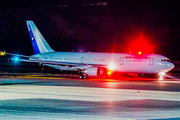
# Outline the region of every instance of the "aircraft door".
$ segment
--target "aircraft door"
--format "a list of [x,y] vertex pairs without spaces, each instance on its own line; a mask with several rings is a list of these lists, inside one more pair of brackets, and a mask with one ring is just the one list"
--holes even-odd
[[152,66],[154,65],[154,58],[150,58],[149,61],[149,65]]
[[124,63],[124,57],[121,57],[119,63],[121,65],[125,64]]
[[84,57],[81,57],[80,62],[80,63],[84,63]]
[[53,55],[50,55],[49,60],[49,61],[53,61]]

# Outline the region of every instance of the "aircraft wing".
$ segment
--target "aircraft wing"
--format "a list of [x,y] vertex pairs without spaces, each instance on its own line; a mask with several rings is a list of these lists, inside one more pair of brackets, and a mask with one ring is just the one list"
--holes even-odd
[[4,52],[0,51],[0,52],[2,56],[7,55],[18,56],[19,57],[30,58],[30,56],[22,55],[10,53],[6,53],[4,50]]
[[[9,60],[17,61],[28,62],[35,63],[44,64],[55,65],[64,66],[75,67],[79,66],[90,65],[96,67],[107,67],[107,65],[100,64],[102,65],[97,64],[93,64],[79,63],[67,62],[53,61],[42,60],[40,59],[34,58],[31,56],[21,55],[17,54],[9,53],[4,52],[4,55],[9,55],[18,57],[22,57],[17,59],[18,58],[12,58]],[[24,59],[21,59],[22,58]],[[32,59],[29,59],[30,58]]]
[[78,63],[66,62],[52,61],[38,60],[39,59],[35,60],[21,59],[16,60],[15,58],[11,58],[11,60],[16,61],[29,62],[34,63],[47,64],[54,65],[67,66],[72,67],[86,65],[90,65],[98,67],[99,66],[104,67],[108,67],[106,65],[92,64]]

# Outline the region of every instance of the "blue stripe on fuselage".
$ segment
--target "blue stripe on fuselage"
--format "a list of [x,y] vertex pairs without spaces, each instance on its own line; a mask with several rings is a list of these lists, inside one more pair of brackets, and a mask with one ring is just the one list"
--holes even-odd
[[28,26],[30,37],[32,43],[33,49],[35,54],[39,54],[40,52],[40,51],[37,44],[34,36],[30,25],[28,23]]

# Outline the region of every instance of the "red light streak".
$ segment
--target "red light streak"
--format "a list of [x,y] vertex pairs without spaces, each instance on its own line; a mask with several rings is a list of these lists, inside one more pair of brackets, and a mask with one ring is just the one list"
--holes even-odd
[[127,39],[129,43],[128,45],[129,47],[128,46],[128,51],[131,51],[131,53],[136,54],[142,55],[140,54],[144,53],[142,54],[148,54],[149,52],[149,54],[153,52],[153,48],[154,46],[150,43],[152,40],[152,39],[144,34],[144,32],[142,32],[138,35],[132,36]]

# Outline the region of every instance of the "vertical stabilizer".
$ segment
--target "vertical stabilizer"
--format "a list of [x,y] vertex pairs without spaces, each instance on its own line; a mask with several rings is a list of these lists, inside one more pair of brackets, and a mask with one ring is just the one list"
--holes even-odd
[[55,51],[51,49],[51,48],[46,41],[42,35],[37,28],[33,21],[26,21],[28,29],[30,36],[30,37],[34,51],[35,54],[43,53],[48,52],[52,52]]

